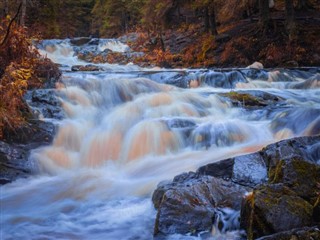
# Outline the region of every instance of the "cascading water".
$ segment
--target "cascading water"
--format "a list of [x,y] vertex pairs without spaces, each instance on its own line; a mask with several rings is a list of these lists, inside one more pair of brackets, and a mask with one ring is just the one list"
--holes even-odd
[[[156,213],[150,199],[152,192],[160,181],[171,179],[180,172],[193,171],[205,164],[233,156],[255,151],[269,143],[289,137],[319,133],[320,92],[319,87],[320,78],[316,71],[303,75],[288,71],[277,71],[269,72],[246,69],[230,72],[221,72],[202,70],[156,70],[141,69],[135,66],[107,65],[114,71],[88,72],[64,72],[58,88],[60,100],[66,116],[60,123],[53,143],[49,146],[34,150],[30,157],[35,164],[35,175],[31,178],[19,180],[1,187],[1,239],[152,239],[153,226]],[[74,56],[79,47],[71,46],[69,40],[43,41],[42,53],[62,64],[70,66],[83,63]],[[271,106],[247,108],[241,101],[237,106],[223,94],[237,91],[250,92],[259,97],[263,97],[272,102]],[[227,232],[212,231],[211,237],[226,235],[234,239],[237,235],[237,213],[230,209],[222,209],[217,221],[223,221]],[[95,51],[103,51],[111,41],[107,41],[100,45],[95,45]],[[171,239],[183,239],[187,236],[173,235]],[[126,51],[126,46],[117,46],[117,50]]]

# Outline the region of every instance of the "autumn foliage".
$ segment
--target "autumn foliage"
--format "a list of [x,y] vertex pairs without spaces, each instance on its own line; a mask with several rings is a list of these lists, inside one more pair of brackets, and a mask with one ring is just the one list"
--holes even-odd
[[[1,21],[0,28],[0,101],[0,139],[2,138],[5,130],[11,131],[25,123],[28,110],[24,101],[23,100],[23,96],[28,89],[38,87],[42,85],[46,79],[46,75],[52,76],[52,72],[59,72],[58,68],[52,64],[49,60],[41,57],[36,49],[32,45],[32,41],[25,28],[20,26],[14,22],[10,23],[10,18],[6,18]],[[43,73],[44,66],[49,67],[48,73]]]

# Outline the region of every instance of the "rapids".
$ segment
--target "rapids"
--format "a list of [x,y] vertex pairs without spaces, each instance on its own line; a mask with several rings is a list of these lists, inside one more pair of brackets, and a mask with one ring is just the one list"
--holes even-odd
[[[83,46],[74,46],[67,40],[44,40],[38,47],[42,53],[61,65],[63,71],[62,80],[57,85],[58,95],[65,113],[65,119],[58,122],[58,129],[53,143],[49,146],[34,150],[30,157],[34,165],[34,176],[1,186],[1,239],[152,239],[154,219],[156,214],[151,201],[151,194],[159,182],[172,179],[175,175],[188,171],[193,171],[205,164],[234,156],[257,151],[267,144],[286,138],[319,133],[320,125],[320,77],[318,68],[306,71],[290,70],[272,70],[268,71],[252,69],[216,70],[198,69],[143,69],[133,65],[100,64],[106,70],[97,72],[70,72],[71,66],[78,64],[88,64],[76,57],[76,53],[85,49],[96,52],[102,52],[107,50],[125,53],[131,51],[126,45],[116,40],[93,40]],[[269,105],[261,107],[248,107],[241,103],[236,105],[221,93],[242,92],[251,93],[255,96],[267,96]],[[231,239],[237,238],[238,232],[211,232],[211,239],[221,238],[222,234]],[[187,236],[174,235],[170,239],[186,239]],[[196,236],[188,236],[191,240],[201,238]],[[230,215],[236,214],[229,209]]]

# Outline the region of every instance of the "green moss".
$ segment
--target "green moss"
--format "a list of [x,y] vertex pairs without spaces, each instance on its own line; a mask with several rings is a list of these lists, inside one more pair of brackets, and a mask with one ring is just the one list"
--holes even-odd
[[285,162],[284,160],[280,160],[275,167],[271,167],[268,172],[269,182],[272,183],[277,183],[282,182],[283,176],[283,168],[285,164]]
[[230,92],[222,94],[221,95],[230,99],[230,100],[239,102],[242,106],[264,106],[266,105],[257,98],[249,94],[245,93],[243,93],[239,92],[231,91]]

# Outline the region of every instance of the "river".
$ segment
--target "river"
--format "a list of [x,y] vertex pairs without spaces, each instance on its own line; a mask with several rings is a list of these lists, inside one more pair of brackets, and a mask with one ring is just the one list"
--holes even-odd
[[[307,71],[278,69],[269,71],[250,69],[219,70],[199,69],[146,69],[134,65],[98,64],[100,71],[94,72],[70,71],[71,66],[89,64],[75,57],[77,51],[83,51],[82,47],[72,46],[69,40],[45,40],[39,48],[41,52],[59,64],[63,72],[62,79],[57,85],[59,98],[65,113],[65,118],[57,122],[58,130],[52,144],[33,151],[30,157],[34,165],[35,172],[34,176],[1,186],[1,239],[152,239],[154,222],[156,215],[151,199],[152,192],[159,182],[172,179],[175,175],[188,171],[194,171],[202,165],[230,157],[257,151],[269,143],[296,136],[306,136],[319,133],[320,119],[320,80],[319,69],[311,69]],[[107,49],[124,53],[129,51],[127,46],[115,40],[100,40],[100,43],[85,44],[86,50],[103,52]],[[246,106],[244,102],[235,103],[225,96],[240,91],[262,97],[267,104],[260,106]],[[186,239],[186,236],[174,235],[170,239]]]

